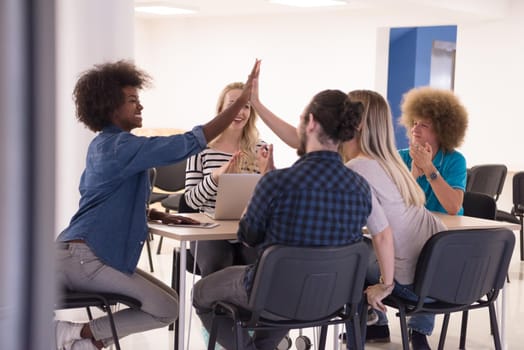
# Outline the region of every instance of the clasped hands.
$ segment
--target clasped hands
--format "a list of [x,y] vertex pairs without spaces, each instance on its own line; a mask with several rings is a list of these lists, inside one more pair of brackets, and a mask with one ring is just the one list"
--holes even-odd
[[418,143],[411,144],[409,149],[409,153],[412,159],[412,167],[411,172],[415,179],[425,174],[424,169],[429,169],[432,165],[432,146],[428,143],[422,145]]

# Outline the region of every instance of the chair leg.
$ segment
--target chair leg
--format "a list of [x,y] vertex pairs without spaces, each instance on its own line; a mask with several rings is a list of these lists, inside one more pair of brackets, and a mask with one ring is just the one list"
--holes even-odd
[[520,221],[521,225],[520,232],[520,260],[523,261],[524,261],[524,216],[520,216]]
[[121,350],[117,331],[110,305],[105,298],[103,298],[104,306],[104,310],[107,314],[110,325],[112,335],[114,343],[116,350]]
[[[179,268],[180,264],[180,255],[179,250],[175,247],[173,250],[173,255],[172,272],[171,286],[179,295],[180,289],[179,291],[180,272]],[[178,319],[174,323],[170,324],[168,330],[175,330],[174,334],[175,344],[175,350],[178,350],[178,330],[179,324]]]
[[158,243],[157,250],[156,254],[159,255],[161,253],[161,249],[163,241],[163,236],[160,236],[160,239]]
[[235,350],[242,350],[244,344],[243,333],[241,325],[239,321],[238,320],[235,324],[234,328],[235,344]]
[[148,239],[146,239],[146,246],[148,257],[149,262],[150,272],[154,272],[153,264],[152,259],[151,253],[150,240]]
[[210,331],[208,345],[207,349],[210,350],[214,350],[216,345],[217,336],[218,328],[218,323],[216,319],[216,316],[214,316],[212,322],[211,330]]
[[[360,319],[356,318],[354,318],[352,322],[353,326],[354,337],[353,338],[354,341],[353,348],[358,350],[362,350],[364,341],[363,342],[361,323],[360,324]],[[363,310],[361,310],[363,315],[367,316],[367,312]],[[365,309],[367,309],[367,304],[365,304]]]
[[464,310],[462,314],[461,331],[460,337],[459,348],[460,349],[464,350],[465,349],[465,345],[467,333],[468,316],[469,312],[468,310]]
[[448,313],[444,315],[444,318],[441,331],[440,337],[439,339],[438,350],[443,350],[444,348],[445,340],[449,323],[450,315],[449,313]]
[[[365,296],[364,295],[362,301],[360,305],[361,308],[359,312],[360,314],[360,344],[362,344],[365,342],[367,329],[367,310],[369,305],[367,301],[367,297]],[[363,349],[366,346],[360,345]]]
[[399,307],[399,311],[398,315],[400,319],[401,330],[402,342],[402,346],[403,350],[410,350],[409,343],[407,325],[405,310],[401,307]]
[[322,325],[321,328],[319,340],[319,344],[318,349],[321,350],[325,350],[327,334],[327,325]]
[[93,320],[93,318],[91,310],[89,306],[85,308],[87,309],[86,310],[88,315],[89,320]]
[[499,330],[497,322],[497,318],[495,310],[494,303],[490,303],[489,306],[489,310],[490,322],[494,339],[494,343],[495,347],[496,350],[500,350],[502,349],[500,337]]

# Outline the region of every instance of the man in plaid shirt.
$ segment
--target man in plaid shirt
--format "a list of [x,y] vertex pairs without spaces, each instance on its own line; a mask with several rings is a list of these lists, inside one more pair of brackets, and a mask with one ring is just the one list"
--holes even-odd
[[[362,105],[351,102],[345,93],[337,90],[326,90],[317,94],[303,112],[298,130],[300,142],[298,153],[301,157],[289,168],[270,171],[258,183],[251,201],[239,224],[238,239],[246,244],[257,248],[260,255],[267,246],[277,244],[296,246],[334,246],[351,244],[362,240],[362,229],[371,210],[371,193],[367,182],[360,176],[345,166],[337,151],[340,143],[353,138],[361,119]],[[231,266],[201,279],[194,287],[194,305],[203,324],[209,331],[212,321],[211,307],[215,301],[224,300],[246,308],[257,263],[249,266]],[[282,329],[277,331],[256,331],[252,338],[246,334],[247,343],[239,346],[243,349],[261,349],[274,350],[289,329]],[[217,341],[227,349],[234,348],[233,325],[232,320],[221,320]],[[271,164],[272,148],[265,155]]]

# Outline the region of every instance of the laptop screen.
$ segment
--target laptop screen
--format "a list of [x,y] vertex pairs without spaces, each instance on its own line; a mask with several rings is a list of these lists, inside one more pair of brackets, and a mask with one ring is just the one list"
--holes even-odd
[[254,189],[261,176],[260,174],[250,173],[226,173],[219,176],[218,187],[215,206],[215,214],[210,216],[217,220],[239,220],[254,191]]

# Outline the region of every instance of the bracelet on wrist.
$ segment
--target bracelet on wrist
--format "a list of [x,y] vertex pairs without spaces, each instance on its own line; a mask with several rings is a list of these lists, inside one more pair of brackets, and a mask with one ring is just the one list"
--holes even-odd
[[390,289],[393,289],[395,282],[394,284],[394,280],[391,284],[386,284],[384,281],[382,276],[380,276],[379,279],[379,284],[381,284],[383,289],[386,291]]
[[394,283],[392,283],[388,285],[381,283],[381,287],[384,291],[388,291],[390,292],[392,291],[394,287]]

